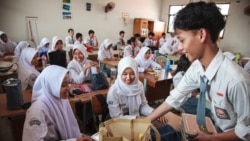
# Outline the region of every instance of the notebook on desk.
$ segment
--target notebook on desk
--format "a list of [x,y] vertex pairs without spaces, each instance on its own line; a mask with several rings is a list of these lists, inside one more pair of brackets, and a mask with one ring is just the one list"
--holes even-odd
[[66,55],[66,51],[52,51],[54,52],[50,52],[48,53],[49,59],[49,61],[51,65],[58,65],[66,68],[67,66]]

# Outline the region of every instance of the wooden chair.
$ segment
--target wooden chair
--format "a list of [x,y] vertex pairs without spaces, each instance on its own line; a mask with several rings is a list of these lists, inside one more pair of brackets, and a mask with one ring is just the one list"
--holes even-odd
[[97,95],[103,95],[105,99],[105,103],[106,101],[106,99],[107,95],[105,94],[99,94],[92,96],[91,100],[92,108],[93,115],[96,132],[97,131],[99,130],[99,122],[102,122],[102,117],[104,108],[102,104],[98,98]]

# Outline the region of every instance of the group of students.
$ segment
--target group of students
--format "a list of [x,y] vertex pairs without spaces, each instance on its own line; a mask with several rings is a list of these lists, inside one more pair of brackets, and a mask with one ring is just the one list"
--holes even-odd
[[[213,2],[194,2],[186,5],[183,9],[179,11],[174,22],[174,27],[176,35],[179,41],[179,49],[187,57],[191,64],[170,94],[160,106],[154,109],[148,105],[142,83],[139,81],[138,74],[140,70],[146,66],[160,67],[145,60],[150,49],[143,46],[135,59],[128,56],[121,59],[118,65],[118,74],[114,84],[109,89],[107,97],[107,102],[110,112],[112,118],[118,117],[123,118],[146,118],[152,121],[158,120],[166,124],[166,119],[161,117],[173,108],[178,109],[190,97],[190,93],[200,88],[201,78],[205,79],[208,83],[209,87],[206,94],[211,102],[211,117],[218,130],[218,134],[208,134],[198,130],[191,140],[199,141],[212,140],[236,140],[250,140],[250,114],[249,110],[250,104],[250,77],[248,73],[236,63],[224,56],[221,50],[216,43],[220,32],[225,27],[225,21],[223,16]],[[95,71],[96,63],[88,62],[86,51],[82,45],[74,45],[73,52],[74,59],[69,63],[68,69],[54,65],[47,66],[37,77],[32,88],[32,104],[26,114],[23,132],[23,140],[68,140],[74,138],[77,140],[91,140],[90,137],[81,134],[68,100],[69,86],[71,78],[76,83],[81,83],[78,78],[77,74],[84,79],[88,79],[88,71]],[[111,50],[112,42],[107,38],[99,48],[98,56],[100,60],[105,59],[113,58]],[[163,140],[176,140],[175,135],[170,138],[164,139],[164,134],[169,131],[163,131],[161,134]],[[35,58],[31,57],[26,59],[32,60]],[[23,49],[21,56],[25,53]],[[55,48],[58,47],[56,42]],[[35,54],[38,56],[37,50]]]

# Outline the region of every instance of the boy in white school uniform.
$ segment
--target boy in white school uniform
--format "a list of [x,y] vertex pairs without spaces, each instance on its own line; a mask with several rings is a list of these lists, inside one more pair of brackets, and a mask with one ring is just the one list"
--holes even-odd
[[224,17],[214,3],[196,2],[198,3],[190,3],[184,8],[178,12],[174,24],[174,28],[177,36],[180,42],[179,47],[186,55],[191,62],[193,62],[176,88],[170,92],[170,96],[168,96],[164,102],[147,117],[151,120],[154,120],[174,108],[179,108],[188,97],[189,93],[195,89],[199,88],[203,81],[208,82],[208,88],[206,92],[211,101],[211,113],[216,127],[222,131],[217,134],[208,134],[198,130],[191,140],[200,141],[227,141],[250,140],[250,109],[249,111],[250,103],[250,76],[237,64],[223,55],[217,44],[217,40],[220,32],[225,26],[225,22]]
[[75,40],[74,35],[74,29],[70,28],[68,30],[68,36],[66,36],[65,41],[65,43],[66,47],[70,47],[73,48]]
[[90,35],[85,37],[83,42],[85,46],[87,49],[87,51],[91,52],[91,48],[93,50],[98,50],[98,41],[96,35],[95,37],[95,33],[94,30],[89,30],[88,35]]

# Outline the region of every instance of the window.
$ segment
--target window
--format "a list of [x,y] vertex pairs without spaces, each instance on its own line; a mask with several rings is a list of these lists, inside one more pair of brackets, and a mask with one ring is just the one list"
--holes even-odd
[[[180,10],[186,6],[184,5],[170,5],[169,9],[168,22],[167,32],[170,33],[170,32],[174,32],[173,23],[174,25],[174,19],[179,10]],[[228,3],[224,4],[216,4],[219,8],[223,16],[224,15],[226,19],[227,20],[229,10],[230,4]],[[223,38],[224,32],[225,29],[224,29],[220,32],[219,37],[222,38]]]

